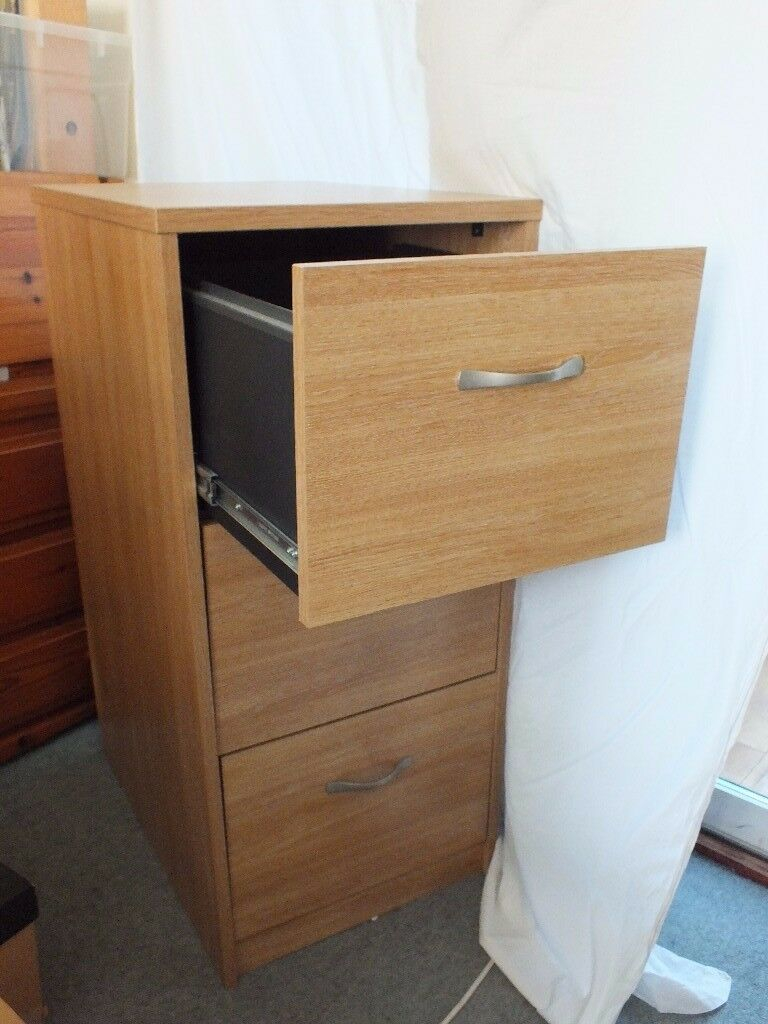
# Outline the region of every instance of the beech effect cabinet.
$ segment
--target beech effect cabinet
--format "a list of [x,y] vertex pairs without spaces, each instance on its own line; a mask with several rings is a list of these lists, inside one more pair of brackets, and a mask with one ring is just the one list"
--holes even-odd
[[225,983],[253,967],[487,865],[497,837],[503,717],[514,577],[664,539],[703,260],[699,249],[536,255],[541,204],[537,200],[324,185],[118,185],[38,190],[67,469],[97,699],[108,757]]

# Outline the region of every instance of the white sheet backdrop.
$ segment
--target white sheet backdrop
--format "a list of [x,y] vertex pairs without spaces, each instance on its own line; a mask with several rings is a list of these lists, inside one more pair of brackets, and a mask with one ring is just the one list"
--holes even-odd
[[[532,193],[546,201],[541,248],[552,250],[705,243],[709,251],[667,543],[524,579],[518,588],[508,714],[506,829],[485,888],[481,941],[510,978],[552,1024],[609,1024],[639,980],[695,837],[712,785],[746,705],[768,638],[768,401],[768,293],[764,282],[768,244],[767,9],[762,0],[645,0],[296,0],[133,0],[140,177],[157,180],[307,178]],[[722,978],[660,963],[656,955],[640,991],[665,1009],[701,1009],[723,998]],[[658,983],[666,969],[689,990],[669,1003],[674,987]]]

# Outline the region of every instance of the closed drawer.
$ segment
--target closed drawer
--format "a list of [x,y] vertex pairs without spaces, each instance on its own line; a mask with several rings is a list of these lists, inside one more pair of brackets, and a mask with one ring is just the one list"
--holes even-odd
[[489,587],[310,630],[298,623],[297,597],[218,524],[209,524],[202,530],[216,717],[219,749],[224,753],[350,715],[458,681],[494,671],[497,651],[500,587]]
[[22,362],[47,360],[51,358],[50,333],[47,319],[42,320],[3,324],[0,333],[0,363],[4,364]]
[[294,265],[292,312],[207,284],[187,293],[186,314],[196,452],[218,481],[202,475],[198,488],[240,532],[251,527],[282,566],[271,566],[298,589],[300,621],[313,626],[473,588],[664,538],[703,262],[703,249],[605,253],[471,255]]
[[79,609],[80,595],[74,543],[71,530],[67,528],[58,530],[11,544],[0,549],[0,577],[4,581],[0,591],[0,636]]
[[66,509],[68,502],[67,487],[61,438],[57,434],[47,432],[41,435],[0,442],[0,490],[4,496],[0,511],[0,531],[25,522],[35,521],[39,517]]
[[27,433],[58,428],[57,407],[52,367],[49,361],[15,364],[8,368],[8,380],[0,383],[0,437],[7,439]]
[[[495,692],[493,678],[484,677],[237,753],[221,759],[229,860],[236,936],[242,938],[339,900],[483,842],[487,830]],[[364,782],[395,775],[398,764],[403,770],[389,784],[370,790],[329,793],[326,785],[340,782]]]
[[86,635],[82,618],[41,630],[0,646],[0,734],[15,730],[39,718],[50,715],[65,707],[89,700],[92,695]]
[[[11,220],[3,224],[0,219],[0,268],[11,268],[15,269],[38,268],[41,264],[41,258],[37,233],[34,218],[28,220],[16,221]],[[0,190],[0,200],[3,194]]]
[[[45,301],[45,284],[42,268],[38,266],[16,266],[12,267],[0,267],[0,325],[15,324],[48,319]],[[0,223],[0,233],[3,227]]]
[[30,197],[33,184],[52,184],[73,181],[96,181],[95,175],[46,174],[31,172],[0,173],[0,364],[49,359],[51,354],[46,301],[46,285],[43,273],[35,217],[35,206]]

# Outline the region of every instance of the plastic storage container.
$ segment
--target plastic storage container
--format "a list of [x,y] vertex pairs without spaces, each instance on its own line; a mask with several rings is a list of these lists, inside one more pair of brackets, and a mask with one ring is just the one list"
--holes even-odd
[[131,66],[130,38],[126,35],[9,14],[0,13],[0,171],[84,172],[111,178],[126,177]]

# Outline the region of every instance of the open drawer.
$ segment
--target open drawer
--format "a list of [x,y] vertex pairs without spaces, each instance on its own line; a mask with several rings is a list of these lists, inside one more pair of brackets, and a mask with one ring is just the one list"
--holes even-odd
[[308,627],[481,586],[664,538],[704,255],[701,248],[601,253],[449,255],[295,264],[291,312],[218,288],[199,288],[185,296],[196,456],[202,465],[198,488],[236,536],[263,549],[265,560],[299,591],[299,618]]

